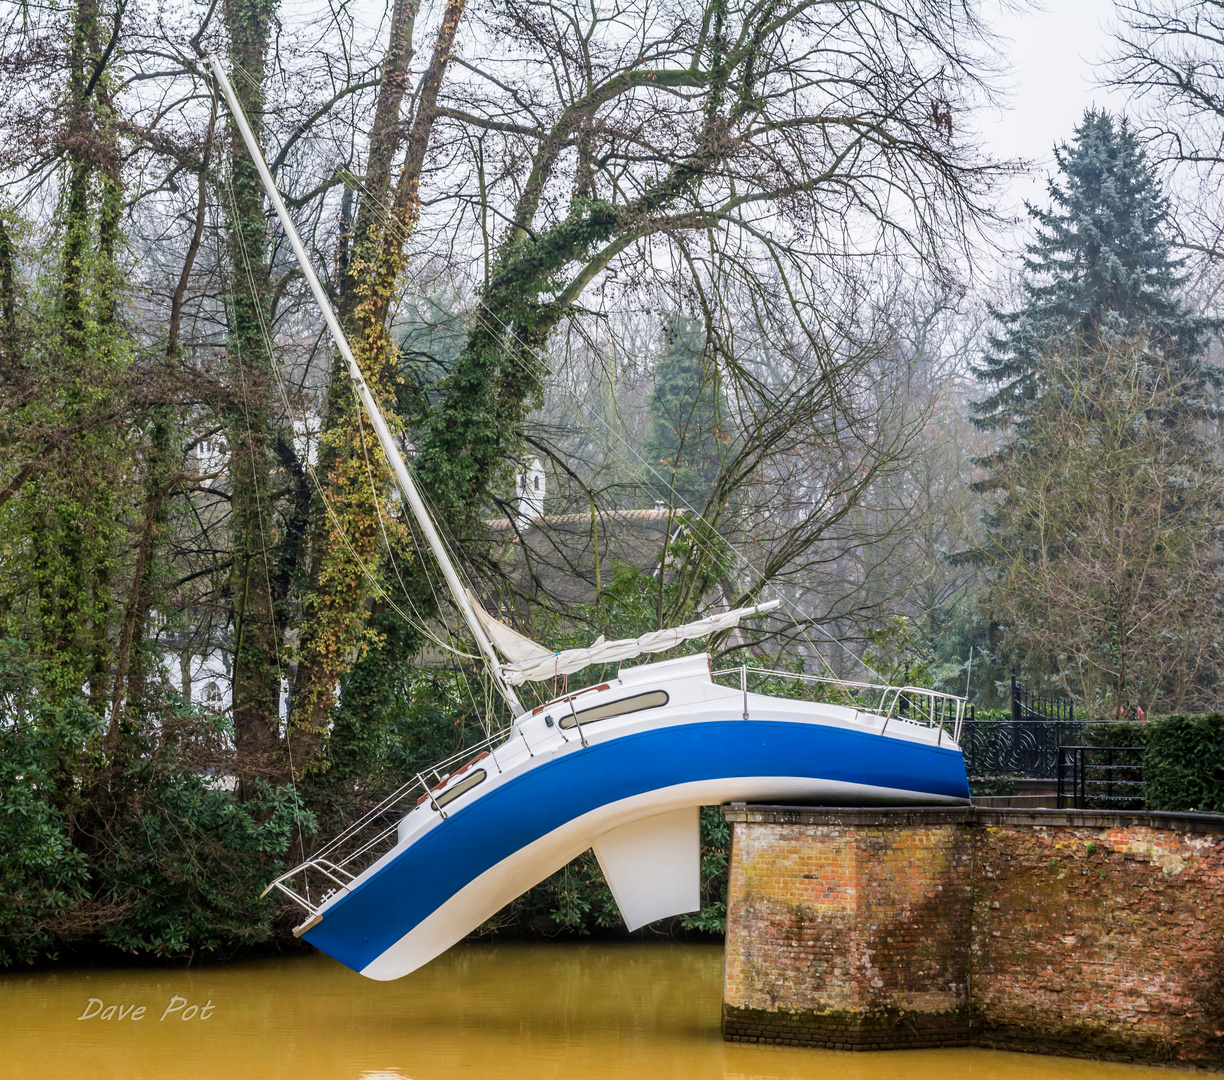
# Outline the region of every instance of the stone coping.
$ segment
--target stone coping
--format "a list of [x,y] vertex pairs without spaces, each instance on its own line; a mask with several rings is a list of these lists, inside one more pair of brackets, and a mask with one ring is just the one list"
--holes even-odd
[[893,826],[934,824],[1007,825],[1102,828],[1146,827],[1186,833],[1224,833],[1224,814],[1184,812],[1071,810],[1027,808],[1001,808],[958,805],[954,806],[828,807],[768,805],[733,802],[722,807],[724,817],[728,822],[751,823],[864,826]]

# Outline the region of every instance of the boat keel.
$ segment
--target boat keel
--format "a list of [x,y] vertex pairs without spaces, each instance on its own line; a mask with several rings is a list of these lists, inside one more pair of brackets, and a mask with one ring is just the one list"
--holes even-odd
[[696,911],[700,909],[700,809],[694,805],[626,824],[601,836],[592,846],[600,866],[628,929],[633,930],[663,918]]

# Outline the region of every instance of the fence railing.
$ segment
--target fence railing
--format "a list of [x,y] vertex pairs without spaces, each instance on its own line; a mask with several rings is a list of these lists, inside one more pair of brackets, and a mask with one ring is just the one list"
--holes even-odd
[[887,733],[888,721],[897,718],[934,729],[959,742],[965,721],[966,698],[916,686],[896,686],[846,680],[789,671],[742,666],[713,672],[714,680],[736,678],[744,695],[753,692],[778,697],[842,705],[885,717],[881,734]]
[[969,776],[1006,776],[1054,780],[1057,774],[1059,745],[1079,745],[1089,723],[1075,720],[1075,699],[1037,694],[1020,685],[1013,670],[1010,681],[1009,719],[977,719],[976,710],[970,705],[961,744]]
[[1010,677],[1011,688],[1010,701],[1011,716],[1013,721],[1018,722],[1024,720],[1039,720],[1065,722],[1074,722],[1074,699],[1069,697],[1053,697],[1036,694],[1019,684],[1014,669]]
[[1078,745],[1058,747],[1057,794],[1059,808],[1132,810],[1144,810],[1143,747],[1110,747]]
[[971,776],[1019,776],[1027,778],[1055,780],[1057,774],[1059,746],[1077,745],[1082,739],[1082,731],[1091,725],[1080,722],[1037,720],[980,720],[973,716],[965,721],[963,737],[959,740],[965,759],[967,773]]

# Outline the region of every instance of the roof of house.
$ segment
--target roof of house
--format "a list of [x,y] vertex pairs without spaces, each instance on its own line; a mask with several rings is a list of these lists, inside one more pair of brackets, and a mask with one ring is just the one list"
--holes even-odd
[[492,542],[489,554],[513,587],[520,602],[546,597],[565,606],[595,601],[597,579],[606,587],[618,566],[630,565],[649,573],[663,557],[666,538],[681,525],[684,513],[657,507],[652,509],[598,511],[593,522],[591,512],[547,515],[517,522],[508,518],[488,522]]

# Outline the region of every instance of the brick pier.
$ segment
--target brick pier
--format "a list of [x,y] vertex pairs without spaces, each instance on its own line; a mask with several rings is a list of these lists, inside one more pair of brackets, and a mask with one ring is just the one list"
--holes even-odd
[[1031,1051],[1224,1068],[1224,815],[985,809],[827,809],[732,805],[724,810],[733,832],[728,901],[723,1027],[727,1039],[854,1049],[979,1045]]

